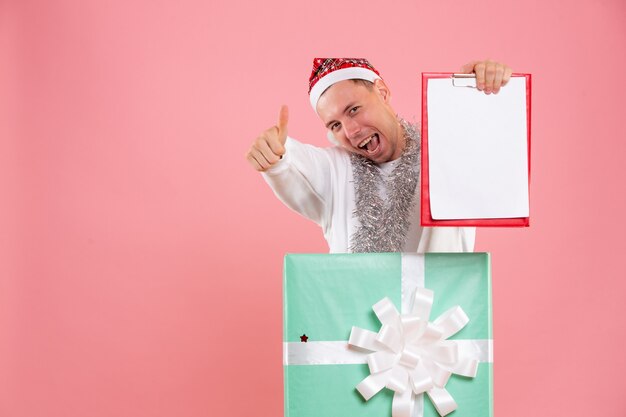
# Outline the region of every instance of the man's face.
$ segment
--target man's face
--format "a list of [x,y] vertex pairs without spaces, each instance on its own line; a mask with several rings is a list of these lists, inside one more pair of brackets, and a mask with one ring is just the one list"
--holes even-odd
[[387,162],[399,158],[404,148],[404,139],[402,127],[389,103],[390,94],[388,89],[382,80],[376,80],[371,88],[351,80],[344,80],[333,85],[324,92],[318,101],[316,111],[325,125],[344,148],[351,152],[359,154],[377,163]]

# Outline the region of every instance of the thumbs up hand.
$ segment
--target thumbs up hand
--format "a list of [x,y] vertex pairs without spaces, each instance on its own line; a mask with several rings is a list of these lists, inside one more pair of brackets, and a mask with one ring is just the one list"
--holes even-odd
[[288,107],[284,104],[280,110],[277,125],[271,127],[259,135],[253,143],[246,156],[247,159],[254,169],[262,172],[267,170],[276,164],[281,159],[285,152],[285,144],[287,136],[288,114]]

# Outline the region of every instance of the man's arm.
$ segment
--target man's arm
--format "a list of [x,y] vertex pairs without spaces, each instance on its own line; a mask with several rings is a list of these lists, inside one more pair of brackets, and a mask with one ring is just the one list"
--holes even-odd
[[293,139],[287,137],[288,112],[287,106],[282,106],[280,111],[278,124],[268,129],[256,138],[246,156],[253,168],[262,173],[265,180],[270,186],[276,195],[286,206],[323,227],[326,231],[330,200],[332,192],[330,178],[332,174],[328,154],[322,149],[309,145],[303,144]]

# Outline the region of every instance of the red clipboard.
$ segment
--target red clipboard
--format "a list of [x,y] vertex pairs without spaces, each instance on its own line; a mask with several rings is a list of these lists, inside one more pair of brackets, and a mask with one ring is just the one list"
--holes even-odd
[[[447,219],[445,220],[433,219],[431,212],[429,180],[428,149],[428,79],[452,78],[456,75],[452,73],[429,73],[422,73],[422,103],[421,148],[421,226],[428,226],[483,227],[529,227],[529,217],[501,218],[469,219]],[[530,187],[530,159],[531,143],[530,139],[531,125],[531,74],[515,73],[511,76],[526,78],[526,100],[527,122],[528,178]]]

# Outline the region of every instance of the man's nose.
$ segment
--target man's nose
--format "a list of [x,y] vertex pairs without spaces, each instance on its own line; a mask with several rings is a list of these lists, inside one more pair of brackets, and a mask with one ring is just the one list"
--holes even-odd
[[360,127],[359,123],[352,119],[348,119],[343,123],[344,129],[344,131],[347,139],[353,139],[357,137],[360,132]]

